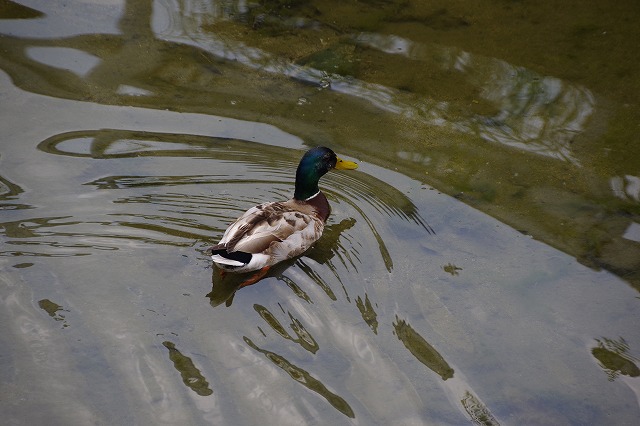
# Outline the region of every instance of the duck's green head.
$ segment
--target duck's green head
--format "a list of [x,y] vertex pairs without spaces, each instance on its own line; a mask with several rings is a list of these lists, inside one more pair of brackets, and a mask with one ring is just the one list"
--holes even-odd
[[331,149],[324,147],[317,147],[311,149],[305,153],[300,162],[296,174],[296,181],[294,198],[298,200],[305,200],[313,196],[319,192],[318,183],[320,178],[331,169],[345,170],[350,169],[355,169],[358,167],[356,163],[339,159]]

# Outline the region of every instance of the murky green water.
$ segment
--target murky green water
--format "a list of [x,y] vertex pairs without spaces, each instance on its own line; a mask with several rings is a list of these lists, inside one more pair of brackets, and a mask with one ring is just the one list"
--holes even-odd
[[[0,1],[0,256],[0,344],[0,412],[4,424],[213,424],[512,425],[635,424],[640,414],[640,157],[637,146],[640,115],[637,47],[639,7],[631,0],[605,6],[568,2],[340,2],[90,1],[4,1]],[[308,254],[276,269],[261,282],[234,293],[237,279],[220,279],[205,251],[240,213],[259,202],[290,197],[296,164],[306,147],[322,144],[361,164],[359,170],[330,173],[320,182],[334,209],[324,236]]]

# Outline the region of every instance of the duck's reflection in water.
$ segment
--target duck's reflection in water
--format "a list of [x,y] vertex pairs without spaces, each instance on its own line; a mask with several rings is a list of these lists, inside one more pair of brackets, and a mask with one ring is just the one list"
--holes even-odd
[[[347,250],[339,241],[341,233],[353,227],[356,222],[353,218],[343,219],[340,223],[326,226],[320,241],[304,255],[318,263],[328,265],[344,288],[336,269],[332,263],[332,259],[337,256],[343,264],[348,261],[354,268],[355,265],[347,255]],[[274,277],[287,284],[298,297],[310,303],[310,298],[302,288],[291,279],[284,274],[287,269],[297,263],[307,276],[320,286],[331,300],[338,300],[332,290],[304,261],[302,257],[276,264],[260,281],[268,277]],[[213,308],[224,303],[227,307],[231,306],[236,292],[251,273],[241,274],[222,274],[215,266],[212,273],[212,290],[207,295]]]

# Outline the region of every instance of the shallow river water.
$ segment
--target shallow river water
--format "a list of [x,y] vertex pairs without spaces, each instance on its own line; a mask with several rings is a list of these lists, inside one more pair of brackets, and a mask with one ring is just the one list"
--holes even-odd
[[[527,2],[376,2],[133,0],[1,0],[0,5],[0,329],[0,416],[3,424],[338,425],[635,425],[640,417],[640,180],[637,26],[640,12],[633,0],[602,10],[596,5],[547,1],[534,8]],[[240,277],[221,277],[206,252],[236,217],[256,203],[290,198],[296,166],[306,148],[322,144],[360,165],[357,170],[329,172],[320,183],[333,208],[322,239],[305,255],[274,268],[262,281],[236,291]]]

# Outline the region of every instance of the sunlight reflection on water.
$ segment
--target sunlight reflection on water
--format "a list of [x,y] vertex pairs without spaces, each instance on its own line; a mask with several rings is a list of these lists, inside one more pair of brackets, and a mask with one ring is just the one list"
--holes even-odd
[[[475,55],[453,48],[433,45],[427,46],[398,37],[364,32],[354,37],[354,43],[374,48],[388,54],[401,55],[428,66],[461,73],[481,94],[483,98],[495,104],[498,111],[497,115],[485,117],[480,116],[450,121],[450,106],[447,102],[426,98],[416,99],[391,88],[335,74],[328,75],[325,71],[281,61],[267,53],[232,40],[224,39],[202,31],[210,20],[229,18],[206,8],[184,10],[172,1],[165,0],[160,2],[166,9],[159,8],[154,24],[155,33],[166,39],[195,45],[227,59],[241,62],[243,65],[297,79],[365,100],[385,111],[406,116],[436,126],[449,126],[459,132],[480,135],[483,139],[526,151],[567,161],[577,164],[577,160],[571,152],[570,144],[577,133],[583,129],[595,106],[595,99],[588,89],[548,76],[541,76],[522,67],[513,66],[504,61]],[[183,21],[173,23],[166,16],[179,16]],[[326,78],[330,81],[330,85],[321,85]]]

